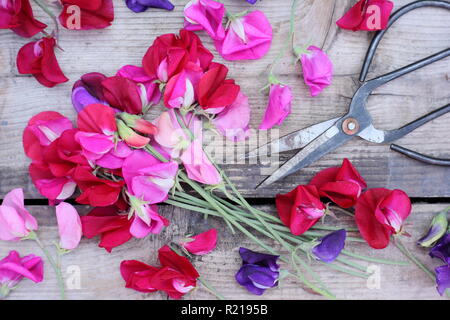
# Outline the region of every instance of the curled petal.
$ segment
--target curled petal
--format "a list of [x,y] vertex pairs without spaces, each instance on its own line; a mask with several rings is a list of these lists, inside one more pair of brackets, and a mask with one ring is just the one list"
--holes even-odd
[[191,241],[183,243],[182,246],[188,251],[193,254],[200,255],[204,255],[209,253],[215,249],[217,244],[217,229],[211,229],[197,235],[191,237],[192,239]]

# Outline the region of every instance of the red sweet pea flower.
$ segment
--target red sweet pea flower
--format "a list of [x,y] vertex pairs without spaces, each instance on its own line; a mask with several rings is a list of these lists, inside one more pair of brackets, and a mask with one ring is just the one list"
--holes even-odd
[[318,189],[321,197],[327,197],[341,207],[345,208],[349,208],[354,206],[363,189],[367,187],[367,184],[348,159],[344,159],[341,167],[334,167],[323,170],[320,172],[311,180],[310,185],[315,185]]
[[54,38],[50,37],[44,37],[40,40],[31,42],[23,46],[19,51],[17,57],[17,66],[20,74],[30,74],[34,76],[38,82],[47,87],[52,87],[60,83],[67,82],[68,80],[61,70],[54,53],[54,49],[56,42]]
[[283,223],[290,228],[293,235],[301,235],[314,225],[325,213],[325,206],[320,200],[319,192],[316,187],[311,185],[305,186],[301,185],[285,195],[277,194],[276,197],[276,205],[279,216]]
[[154,292],[159,290],[164,291],[172,298],[178,299],[191,290],[196,287],[196,281],[200,276],[197,271],[187,258],[180,256],[171,250],[168,246],[164,246],[159,250],[158,255],[161,265],[160,269],[135,260],[128,260],[122,261],[120,269],[122,276],[126,282],[126,287],[142,292]]
[[361,0],[351,8],[342,18],[337,21],[338,26],[344,29],[349,29],[355,31],[362,30],[369,31],[373,31],[386,29],[389,21],[389,17],[394,5],[393,2],[386,0]]
[[35,19],[34,17],[32,8],[28,0],[4,0],[0,2],[0,29],[10,29],[14,32],[20,36],[29,38],[44,30],[47,26],[47,25]]
[[358,228],[361,234],[370,246],[376,249],[383,249],[389,244],[390,236],[401,233],[403,221],[408,217],[412,209],[410,200],[407,194],[400,190],[392,190],[380,188],[370,189],[361,195],[356,204],[355,211],[355,217]]
[[111,106],[131,114],[142,114],[142,100],[140,94],[140,90],[137,84],[133,81],[129,79],[119,76],[113,76],[106,79],[102,81],[103,92],[106,100]]
[[115,117],[115,113],[113,109],[105,105],[101,104],[92,104],[85,107],[82,111],[78,113],[77,123],[79,130],[83,131],[88,132],[98,133],[106,135],[113,135],[117,130],[116,120]]
[[74,170],[73,177],[82,193],[76,200],[79,204],[88,204],[95,207],[103,207],[115,204],[119,199],[120,194],[124,185],[124,181],[115,181],[98,178],[88,169],[84,167],[78,167]]
[[197,92],[198,100],[203,109],[216,108],[221,108],[229,106],[235,101],[240,91],[240,87],[231,79],[226,79],[228,70],[223,64],[214,63],[206,73],[202,76],[198,85]]
[[99,247],[105,248],[109,253],[114,248],[123,244],[130,240],[132,236],[129,230],[132,222],[127,215],[122,214],[118,214],[119,209],[115,206],[110,206],[106,207],[101,207],[95,208],[88,213],[88,215],[81,217],[83,235],[90,239],[96,236],[100,235],[101,239],[99,245]]
[[112,0],[61,0],[63,7],[63,9],[59,17],[59,20],[62,26],[69,29],[79,29],[83,30],[96,29],[100,29],[108,27],[114,19],[114,8]]

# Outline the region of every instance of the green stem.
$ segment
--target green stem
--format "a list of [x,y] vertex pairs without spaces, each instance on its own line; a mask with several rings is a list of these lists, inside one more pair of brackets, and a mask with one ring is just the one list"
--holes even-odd
[[214,295],[220,300],[226,300],[226,298],[222,295],[213,287],[204,279],[201,277],[198,278],[198,279],[207,290],[208,291]]
[[354,253],[346,250],[341,250],[341,254],[351,257],[370,262],[379,263],[389,265],[409,266],[409,262],[397,261],[383,259],[380,259],[366,256]]
[[32,231],[33,233],[34,234],[30,234],[29,239],[34,240],[38,245],[41,249],[44,254],[47,258],[52,267],[53,268],[56,275],[59,288],[60,292],[60,296],[62,300],[66,300],[65,291],[65,287],[62,275],[61,268],[60,268],[46,248],[37,235],[37,234]]
[[397,248],[408,258],[420,268],[420,269],[424,271],[433,282],[435,281],[435,277],[434,273],[427,268],[423,263],[412,254],[402,242],[398,236],[394,237],[394,242]]
[[[53,21],[55,25],[55,37],[58,43],[59,33],[59,24],[57,18],[53,12],[40,0],[32,0],[53,20]],[[44,33],[47,37],[49,35],[44,32]]]

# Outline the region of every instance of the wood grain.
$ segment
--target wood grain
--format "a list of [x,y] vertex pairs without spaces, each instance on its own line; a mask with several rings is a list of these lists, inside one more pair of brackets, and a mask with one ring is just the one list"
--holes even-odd
[[[157,251],[162,245],[187,234],[199,233],[213,227],[218,229],[219,233],[218,247],[210,254],[195,258],[194,264],[203,278],[227,298],[238,299],[321,299],[321,297],[303,289],[301,285],[295,278],[285,278],[279,287],[267,291],[261,298],[250,294],[235,282],[234,275],[239,268],[241,263],[238,250],[241,246],[256,250],[262,251],[239,232],[233,235],[222,221],[216,218],[203,219],[203,215],[197,213],[181,210],[168,206],[163,206],[160,213],[171,220],[171,225],[158,235],[139,240],[135,239],[115,249],[110,255],[103,249],[97,247],[97,239],[83,239],[77,249],[63,257],[62,264],[64,271],[79,267],[81,278],[81,289],[67,290],[68,299],[167,299],[166,295],[161,293],[143,294],[124,287],[124,282],[120,275],[119,267],[121,260],[136,259],[157,266]],[[380,289],[368,289],[366,280],[328,269],[328,268],[311,261],[312,268],[320,274],[321,278],[331,292],[341,299],[439,299],[434,283],[421,271],[413,265],[407,266],[391,266],[374,264],[380,267]],[[439,262],[428,257],[426,251],[417,247],[415,242],[427,228],[433,214],[448,206],[448,204],[416,204],[413,209],[413,213],[407,221],[406,230],[411,234],[411,238],[404,237],[403,241],[412,252],[431,268],[438,266]],[[11,294],[10,299],[58,299],[58,291],[55,276],[47,261],[45,267],[45,281],[36,285],[27,279],[21,282],[18,289]],[[40,224],[39,234],[43,242],[49,245],[58,241],[58,236],[53,208],[38,206],[27,207],[37,218]],[[346,250],[374,257],[403,261],[407,260],[392,244],[386,249],[377,251],[369,248],[365,243],[351,243],[346,244]],[[17,243],[0,242],[0,258],[13,249],[23,254],[34,253],[40,255],[39,248],[31,240]],[[212,295],[199,285],[198,289],[186,296],[186,299],[215,299]],[[339,222],[328,217],[325,225],[354,226],[347,217],[338,214]],[[274,213],[274,208],[270,206],[259,206],[263,210]],[[86,212],[86,207],[78,206],[79,212]],[[260,238],[270,244],[269,240]],[[281,268],[287,268],[284,263]],[[70,277],[70,273],[64,276]]]
[[[182,9],[185,1],[177,0],[174,12],[153,10],[137,15],[126,8],[123,1],[115,1],[116,19],[111,27],[103,30],[81,31],[61,30],[60,43],[65,52],[57,51],[58,59],[70,82],[49,89],[41,86],[31,76],[18,75],[15,64],[16,51],[28,40],[16,36],[8,30],[0,30],[0,109],[0,197],[14,187],[26,187],[26,198],[41,198],[29,180],[27,172],[28,161],[22,151],[21,140],[22,131],[31,116],[43,110],[56,110],[73,119],[75,115],[70,102],[71,85],[84,73],[98,71],[111,76],[124,64],[140,64],[140,59],[155,37],[164,33],[175,32],[183,26]],[[334,23],[352,4],[353,0],[307,0],[300,2],[297,11],[296,41],[299,46],[318,45],[325,49],[334,63],[335,73],[333,84],[316,98],[309,97],[308,90],[302,82],[300,67],[292,65],[292,56],[286,56],[276,69],[280,79],[294,88],[295,97],[292,113],[281,127],[272,131],[272,136],[281,135],[345,113],[351,98],[358,86],[357,79],[364,55],[371,38],[371,33],[340,30]],[[371,187],[402,188],[414,197],[450,197],[450,169],[421,164],[390,151],[388,146],[369,143],[356,138],[346,145],[331,153],[304,170],[268,188],[255,192],[253,188],[264,178],[268,168],[257,164],[238,164],[228,161],[224,166],[239,188],[249,197],[271,197],[276,192],[285,192],[300,183],[306,183],[319,169],[340,163],[344,157],[350,158],[362,173]],[[369,107],[377,127],[384,129],[396,128],[450,101],[448,58],[379,88],[369,100]],[[381,44],[371,69],[370,77],[395,69],[448,47],[450,29],[445,27],[450,13],[440,9],[421,9],[404,17],[393,26]],[[288,30],[290,0],[271,1],[265,0],[252,7],[242,0],[226,0],[226,6],[232,13],[248,9],[260,9],[267,15],[273,26],[274,32],[273,46],[267,56],[257,61],[224,62],[219,56],[216,60],[224,63],[230,68],[230,74],[241,84],[243,92],[248,95],[252,106],[251,128],[257,128],[265,110],[267,97],[258,90],[264,86],[268,67],[284,44]],[[401,139],[398,144],[435,156],[450,156],[449,144],[450,128],[448,124],[450,115],[446,115]],[[211,40],[204,33],[198,32],[206,46],[216,53]],[[251,141],[240,145],[240,148],[253,148],[257,142],[257,132]],[[38,18],[52,24],[40,10],[35,9]],[[155,106],[148,118],[153,118],[162,110]],[[394,2],[397,8],[410,1],[399,0]],[[260,140],[267,139],[267,134],[260,132]],[[227,144],[227,150],[233,147]]]

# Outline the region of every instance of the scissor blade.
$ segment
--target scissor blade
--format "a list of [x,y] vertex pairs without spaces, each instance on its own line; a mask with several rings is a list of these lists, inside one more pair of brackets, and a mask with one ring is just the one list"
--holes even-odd
[[291,133],[273,141],[253,150],[246,154],[245,154],[244,158],[253,158],[259,156],[264,156],[269,155],[269,151],[272,154],[293,150],[299,149],[304,147],[337,122],[341,118],[340,117],[331,119],[311,126]]
[[274,172],[257,186],[256,189],[267,186],[303,168],[308,166],[326,154],[337,148],[352,138],[353,136],[347,135],[340,130],[338,126],[334,125],[306,146],[293,157]]

